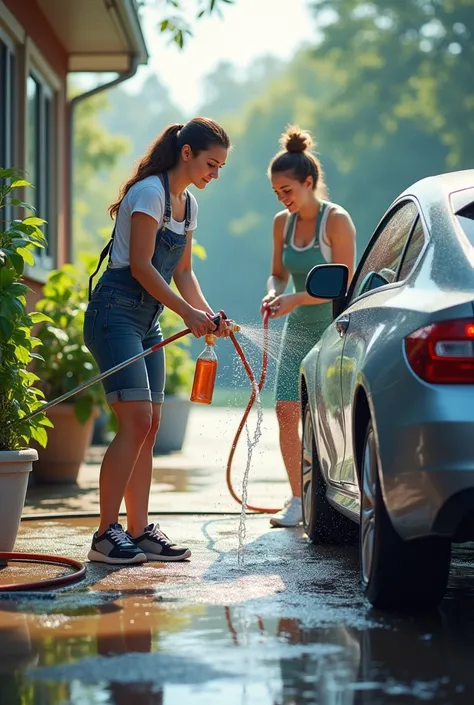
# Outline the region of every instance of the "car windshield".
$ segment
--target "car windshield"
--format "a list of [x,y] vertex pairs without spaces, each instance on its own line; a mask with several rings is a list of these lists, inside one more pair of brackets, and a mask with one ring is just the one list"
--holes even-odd
[[470,203],[459,211],[457,213],[457,218],[467,237],[472,246],[474,247],[474,203]]

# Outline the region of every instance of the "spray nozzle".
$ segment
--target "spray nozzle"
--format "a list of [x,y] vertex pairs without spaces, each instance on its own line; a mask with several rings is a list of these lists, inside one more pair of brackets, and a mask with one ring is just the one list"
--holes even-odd
[[224,311],[221,311],[212,319],[214,324],[219,327],[221,320],[227,321],[227,329],[231,332],[239,332],[242,328],[234,321],[228,318]]

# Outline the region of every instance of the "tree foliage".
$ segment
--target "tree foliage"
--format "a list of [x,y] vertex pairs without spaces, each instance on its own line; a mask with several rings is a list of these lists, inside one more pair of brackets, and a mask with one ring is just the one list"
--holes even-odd
[[150,6],[160,6],[163,10],[163,17],[159,24],[159,32],[166,33],[170,36],[170,41],[176,43],[180,48],[184,47],[186,40],[192,37],[192,27],[195,21],[213,13],[222,14],[222,5],[228,5],[233,4],[234,0],[194,0],[191,11],[189,5],[189,0],[138,0],[139,7]]
[[[278,148],[278,139],[286,124],[294,121],[311,130],[318,141],[331,199],[348,209],[356,224],[359,256],[376,225],[394,198],[414,181],[435,173],[472,167],[474,146],[474,40],[474,0],[312,0],[315,22],[315,46],[301,51],[286,65],[263,57],[243,76],[229,63],[219,65],[207,78],[200,112],[221,121],[232,137],[233,149],[218,181],[199,194],[199,240],[206,247],[207,260],[194,264],[209,303],[240,321],[259,321],[259,304],[270,268],[272,217],[280,209],[266,175],[268,163]],[[127,135],[131,151],[120,156],[111,175],[101,177],[100,188],[94,188],[94,209],[103,213],[135,159],[166,124],[186,119],[173,103],[155,76],[134,96],[121,87],[110,92],[110,112],[99,111],[97,118],[111,134]]]

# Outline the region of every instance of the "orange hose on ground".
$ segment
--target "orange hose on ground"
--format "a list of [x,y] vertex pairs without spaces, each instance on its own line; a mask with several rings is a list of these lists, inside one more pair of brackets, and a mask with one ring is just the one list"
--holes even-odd
[[[232,485],[231,475],[233,458],[243,429],[255,401],[258,392],[262,390],[266,378],[268,362],[268,312],[264,312],[263,323],[264,335],[263,346],[262,369],[260,379],[258,385],[252,370],[246,359],[241,347],[233,332],[230,337],[247,373],[252,385],[252,393],[232,443],[226,470],[226,481],[229,492],[235,501],[242,506],[243,502],[234,489]],[[267,508],[259,507],[247,504],[246,509],[260,513],[265,513],[272,514],[278,512],[282,508]]]
[[80,562],[73,559],[60,556],[47,555],[43,554],[16,552],[0,552],[0,561],[13,562],[21,561],[28,562],[36,562],[66,566],[74,569],[74,572],[52,578],[30,582],[3,584],[0,585],[0,592],[27,591],[63,586],[77,581],[83,578],[85,574],[85,566]]

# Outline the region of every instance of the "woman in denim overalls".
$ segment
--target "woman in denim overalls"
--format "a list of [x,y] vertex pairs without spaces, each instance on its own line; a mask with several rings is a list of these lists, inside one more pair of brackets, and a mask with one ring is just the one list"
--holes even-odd
[[[225,336],[225,322],[217,332],[211,318],[215,315],[202,293],[191,264],[192,232],[196,226],[197,203],[186,188],[191,184],[202,190],[214,178],[225,162],[230,145],[229,137],[217,123],[205,118],[196,118],[184,125],[172,125],[166,128],[139,164],[134,175],[122,188],[118,199],[109,209],[115,223],[112,239],[101,254],[99,266],[110,250],[107,268],[92,292],[92,276],[89,290],[90,300],[84,321],[84,340],[102,372],[162,341],[159,317],[165,305],[176,312],[197,338],[211,332]],[[148,506],[152,472],[153,449],[164,399],[165,369],[165,352],[161,349],[103,380],[107,401],[117,417],[118,431],[103,458],[100,474],[100,524],[93,537],[89,560],[109,563],[141,563],[147,560],[176,561],[190,558],[190,549],[174,545],[157,525],[148,522]],[[120,505],[124,498],[127,512],[127,532],[118,522]],[[172,276],[181,297],[170,287]]]

